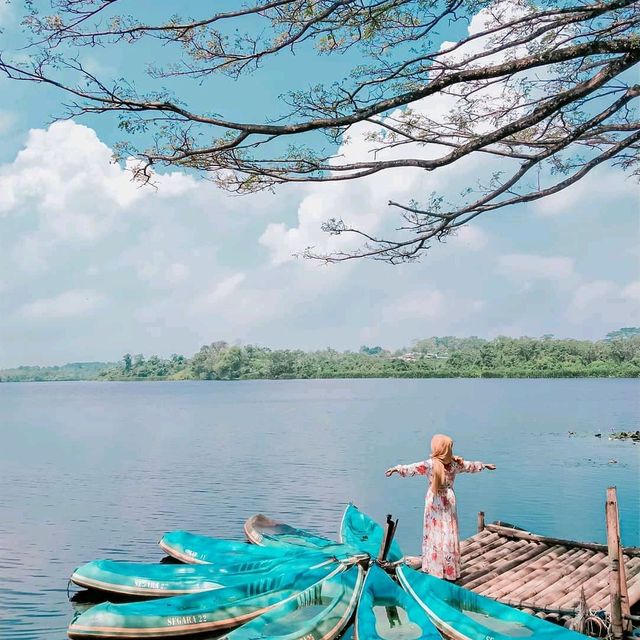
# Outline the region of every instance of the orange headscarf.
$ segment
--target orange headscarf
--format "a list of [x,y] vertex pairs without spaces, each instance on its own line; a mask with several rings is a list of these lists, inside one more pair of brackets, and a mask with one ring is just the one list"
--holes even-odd
[[450,437],[442,434],[437,434],[433,436],[431,443],[431,458],[433,462],[433,470],[431,484],[432,493],[437,495],[445,481],[445,471],[444,466],[449,464],[453,461],[461,462],[462,459],[453,455],[453,442]]

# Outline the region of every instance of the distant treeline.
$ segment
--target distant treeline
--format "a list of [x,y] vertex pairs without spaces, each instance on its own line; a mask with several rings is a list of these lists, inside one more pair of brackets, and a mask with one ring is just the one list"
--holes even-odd
[[412,347],[390,352],[378,346],[362,346],[358,352],[339,352],[329,348],[321,351],[277,350],[252,345],[244,346],[230,345],[222,341],[203,346],[192,358],[176,354],[168,358],[126,354],[118,364],[94,363],[80,363],[52,368],[24,367],[0,372],[0,381],[89,379],[108,380],[223,380],[256,379],[360,378],[497,377],[640,377],[640,328],[625,328],[611,333],[601,342],[556,339],[550,335],[539,338],[517,338],[500,337],[490,340],[478,338],[435,337],[416,341]]
[[118,367],[118,363],[113,362],[109,363],[101,362],[81,362],[79,363],[69,363],[64,365],[43,367],[39,366],[23,366],[0,370],[0,382],[43,381],[64,381],[93,380],[100,379],[100,374],[108,370]]

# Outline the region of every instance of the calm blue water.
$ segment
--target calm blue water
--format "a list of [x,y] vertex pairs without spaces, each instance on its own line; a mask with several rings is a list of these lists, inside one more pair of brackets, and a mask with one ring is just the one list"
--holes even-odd
[[240,539],[244,519],[258,511],[334,536],[345,504],[349,499],[380,520],[388,512],[401,519],[397,536],[406,553],[418,553],[424,485],[422,478],[384,478],[386,467],[425,458],[433,432],[452,434],[458,455],[497,464],[498,471],[458,477],[456,488],[463,537],[474,533],[477,510],[485,510],[488,521],[500,519],[543,534],[604,542],[604,500],[607,486],[618,486],[624,543],[640,545],[640,446],[606,440],[608,431],[640,428],[639,381],[630,380],[336,380],[322,381],[131,383],[45,383],[0,385],[0,639],[62,639],[74,609],[66,598],[66,579],[77,565],[98,557],[154,561],[163,557],[156,544],[163,532],[178,528]]

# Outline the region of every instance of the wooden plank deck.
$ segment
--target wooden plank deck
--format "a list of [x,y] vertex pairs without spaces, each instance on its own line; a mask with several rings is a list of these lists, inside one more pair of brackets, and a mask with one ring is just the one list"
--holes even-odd
[[[496,523],[487,525],[479,533],[461,542],[462,568],[458,584],[481,594],[527,611],[562,623],[575,616],[583,589],[588,610],[610,613],[609,563],[606,545],[565,540],[541,536]],[[640,601],[640,548],[623,548],[629,603],[631,607]]]

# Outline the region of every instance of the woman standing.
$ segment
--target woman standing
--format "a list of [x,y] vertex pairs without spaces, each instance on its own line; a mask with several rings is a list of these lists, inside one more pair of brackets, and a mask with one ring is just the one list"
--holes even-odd
[[496,465],[479,462],[470,462],[453,455],[453,440],[445,435],[437,434],[431,440],[431,457],[425,461],[407,465],[398,465],[387,470],[387,478],[396,472],[403,477],[417,475],[427,476],[430,484],[426,495],[425,504],[422,555],[422,570],[436,577],[455,581],[460,576],[460,547],[455,495],[453,489],[454,477],[461,472],[475,473],[485,469],[494,470]]

